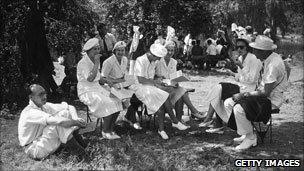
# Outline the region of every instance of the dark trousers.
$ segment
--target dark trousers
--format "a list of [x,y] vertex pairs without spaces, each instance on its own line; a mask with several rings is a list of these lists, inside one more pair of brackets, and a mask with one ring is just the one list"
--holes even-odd
[[136,112],[138,111],[139,105],[140,107],[143,103],[140,101],[139,100],[134,93],[130,100],[131,105],[128,107],[126,115],[125,114],[126,119],[127,119],[133,123],[136,123],[137,122],[136,117]]

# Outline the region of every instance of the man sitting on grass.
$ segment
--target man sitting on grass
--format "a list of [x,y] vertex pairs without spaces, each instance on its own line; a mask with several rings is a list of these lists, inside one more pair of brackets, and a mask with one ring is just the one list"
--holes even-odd
[[29,103],[21,113],[18,126],[18,136],[20,144],[25,149],[25,153],[30,157],[34,159],[42,159],[46,157],[56,151],[63,142],[66,146],[66,147],[78,153],[81,157],[85,157],[86,155],[85,149],[86,145],[82,138],[78,133],[78,128],[81,127],[82,128],[86,126],[86,122],[82,119],[77,116],[76,109],[64,102],[57,104],[47,103],[47,94],[44,88],[38,84],[33,84],[28,88],[27,92],[29,96]]

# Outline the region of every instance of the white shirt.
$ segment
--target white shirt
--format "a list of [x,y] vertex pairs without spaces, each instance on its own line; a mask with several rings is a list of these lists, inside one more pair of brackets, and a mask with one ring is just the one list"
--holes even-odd
[[[110,33],[107,33],[104,37],[104,38],[102,38],[98,35],[95,37],[99,39],[99,44],[102,50],[105,50],[104,43],[105,40],[106,46],[107,44],[107,49],[108,51],[112,51],[113,48],[116,42],[116,39],[114,35]],[[104,41],[102,40],[104,39]]]
[[53,116],[60,111],[67,109],[68,111],[68,104],[64,102],[60,103],[62,104],[57,104],[47,103],[41,108],[37,107],[30,99],[28,106],[21,112],[18,125],[18,136],[21,147],[22,146],[29,144],[42,135],[43,131],[47,124],[47,119],[51,116]]
[[217,55],[217,51],[215,45],[214,44],[210,44],[207,48],[207,49],[206,51],[208,55]]
[[223,47],[221,44],[217,44],[219,45],[216,45],[216,54],[220,55],[218,54],[220,54]]
[[155,74],[155,70],[156,64],[155,62],[150,62],[147,56],[147,54],[144,54],[144,55],[137,58],[134,65],[134,74],[135,76],[139,76],[143,77],[147,79],[154,79]]
[[107,33],[105,36],[105,40],[108,50],[108,51],[112,51],[114,46],[116,42],[116,39],[114,35],[110,33]]
[[169,79],[170,75],[171,74],[177,71],[176,67],[177,65],[177,61],[171,57],[169,62],[168,65],[166,63],[164,58],[162,58],[158,61],[160,62],[157,62],[156,67],[156,75],[160,77],[162,77],[162,76],[166,78],[167,79]]
[[128,61],[127,57],[123,56],[121,60],[121,64],[120,65],[115,55],[113,55],[107,59],[103,62],[101,74],[104,77],[108,77],[114,79],[116,79],[123,78],[126,73],[127,75],[127,69]]
[[239,57],[239,60],[243,63],[243,67],[241,70],[238,66],[238,72],[235,76],[236,80],[237,80],[242,84],[244,84],[246,90],[244,92],[254,91],[258,82],[259,77],[261,69],[262,69],[262,62],[258,59],[257,59],[255,55],[251,53],[247,53],[247,55],[244,61],[242,56]]
[[262,80],[259,89],[264,88],[265,84],[275,83],[275,87],[271,92],[269,98],[270,99],[272,104],[279,108],[282,104],[284,99],[283,94],[284,91],[286,91],[287,85],[287,74],[286,72],[284,63],[281,57],[281,56],[276,53],[273,52],[264,62],[264,71],[262,75]]

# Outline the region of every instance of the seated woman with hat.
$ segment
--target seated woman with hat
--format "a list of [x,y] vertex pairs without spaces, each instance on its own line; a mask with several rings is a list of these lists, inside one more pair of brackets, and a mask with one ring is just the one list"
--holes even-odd
[[[169,93],[171,103],[176,106],[175,107],[176,116],[180,122],[183,114],[183,104],[185,103],[190,110],[193,116],[199,119],[202,119],[203,117],[202,113],[197,110],[193,105],[189,98],[188,94],[185,89],[176,84],[176,87],[159,85],[158,88],[159,88]],[[160,59],[156,66],[156,76],[161,79],[169,79],[170,74],[174,73],[178,70],[176,68],[177,64],[177,61],[171,57],[175,54],[175,43],[172,41],[167,41],[165,44],[165,48],[166,48],[168,53],[165,57]]]
[[[250,50],[249,44],[250,40],[248,37],[244,36],[236,39],[236,47],[240,55],[236,64],[238,67],[238,71],[239,72],[235,73],[227,69],[226,72],[232,76],[234,76],[235,81],[231,82],[233,83],[222,82],[212,88],[209,93],[207,97],[207,101],[210,102],[208,111],[206,115],[205,121],[198,125],[201,127],[207,127],[212,124],[213,121],[212,118],[215,112],[224,122],[228,123],[229,117],[231,113],[227,113],[226,108],[225,110],[224,102],[227,98],[231,97],[235,94],[241,92],[249,92],[255,90],[258,80],[260,71],[262,68],[262,64],[260,60],[253,54],[249,52]],[[213,133],[223,133],[223,127],[220,119],[215,119],[215,123],[213,128],[208,129],[206,132]]]
[[100,69],[100,60],[101,54],[99,54],[100,50],[99,44],[99,40],[96,38],[89,39],[84,45],[83,48],[84,53],[82,59],[78,62],[77,69],[77,76],[78,82],[77,86],[78,96],[81,102],[88,106],[90,111],[95,117],[103,119],[102,130],[102,134],[104,138],[109,139],[115,139],[120,138],[113,130],[114,125],[120,111],[124,110],[123,109],[121,101],[117,98],[110,97],[110,92],[101,86],[99,82],[101,78]]
[[[114,46],[113,51],[113,55],[107,59],[103,62],[101,75],[107,83],[115,88],[119,92],[123,87],[123,93],[128,92],[130,92],[127,94],[132,94],[135,92],[129,89],[125,89],[123,83],[127,83],[129,82],[125,78],[126,75],[128,75],[128,71],[127,69],[128,64],[128,60],[126,56],[124,56],[125,54],[126,43],[122,41],[118,41]],[[136,129],[142,129],[139,123],[137,122],[135,122],[130,124],[130,125]],[[131,120],[133,119],[128,119],[128,117],[135,117],[135,111],[132,111],[132,116],[129,116],[129,112],[127,115],[127,121]],[[127,84],[128,87],[131,84]]]
[[161,82],[155,78],[155,71],[156,61],[166,56],[167,52],[166,48],[160,44],[152,44],[150,47],[150,51],[136,59],[134,67],[134,75],[137,79],[137,83],[128,87],[135,91],[135,95],[131,100],[131,105],[128,109],[127,118],[133,118],[132,122],[134,123],[136,118],[134,117],[128,117],[129,114],[133,114],[128,110],[136,111],[140,103],[135,103],[136,100],[141,102],[146,105],[149,114],[157,114],[157,119],[159,126],[158,132],[160,136],[164,139],[168,139],[169,138],[164,129],[164,123],[165,113],[168,113],[172,121],[172,126],[180,130],[185,130],[189,128],[177,120],[175,114],[174,116],[173,109],[171,101],[170,103],[169,93],[158,88],[157,87]]

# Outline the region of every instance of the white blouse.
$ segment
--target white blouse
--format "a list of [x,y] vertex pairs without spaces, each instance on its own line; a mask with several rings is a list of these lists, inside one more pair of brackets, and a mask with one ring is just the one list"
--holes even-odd
[[243,62],[243,58],[241,57],[238,59],[243,63],[243,67],[241,70],[238,66],[238,72],[235,76],[236,80],[238,81],[245,86],[246,86],[247,91],[252,91],[255,89],[258,82],[259,77],[261,69],[262,69],[262,62],[258,59],[257,59],[255,55],[251,53],[248,53],[244,61]]
[[134,74],[135,76],[139,76],[143,77],[147,79],[154,79],[155,74],[155,70],[156,64],[155,62],[150,62],[146,54],[144,54],[144,55],[137,58],[135,62],[134,69]]
[[128,61],[127,57],[123,56],[120,65],[115,55],[113,55],[107,59],[103,62],[101,74],[101,76],[106,77],[113,78],[111,79],[116,79],[123,78],[127,73],[127,69]]
[[162,77],[162,76],[166,78],[167,79],[169,79],[170,75],[171,74],[176,72],[177,71],[176,67],[177,65],[177,61],[171,57],[169,62],[168,65],[166,63],[164,58],[161,58],[157,64],[156,65],[156,75],[160,77]]

